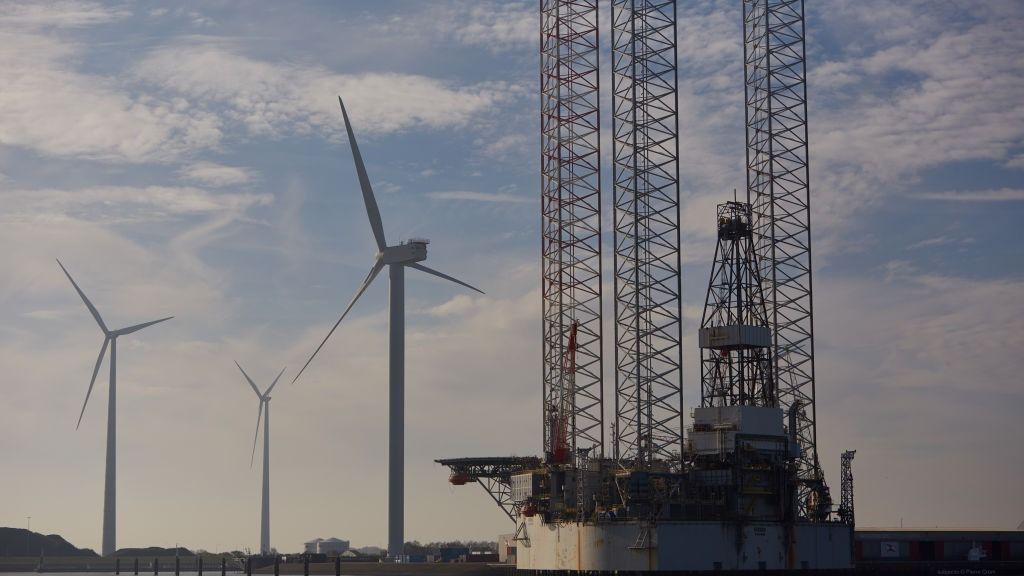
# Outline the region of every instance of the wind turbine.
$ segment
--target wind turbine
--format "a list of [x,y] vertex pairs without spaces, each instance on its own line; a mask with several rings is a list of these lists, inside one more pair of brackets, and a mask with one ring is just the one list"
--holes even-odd
[[80,425],[99,370],[108,346],[110,350],[110,366],[107,423],[106,468],[105,477],[102,550],[103,556],[108,556],[116,552],[116,346],[118,337],[130,334],[152,325],[169,320],[172,316],[115,330],[108,329],[97,310],[58,259],[57,262],[81,298],[103,332],[105,337],[98,356],[76,428]]
[[421,264],[427,257],[427,239],[414,239],[391,246],[386,244],[381,217],[344,103],[338,96],[366,209],[378,251],[371,269],[340,317],[293,380],[295,382],[328,340],[357,301],[385,266],[389,266],[390,293],[389,304],[389,430],[388,555],[394,558],[402,555],[404,542],[404,364],[405,354],[404,337],[405,333],[404,316],[405,268],[412,268],[445,279],[483,294],[480,290],[464,282]]
[[265,392],[261,393],[253,381],[236,360],[235,362],[239,369],[260,400],[256,430],[250,466],[252,465],[258,439],[261,418],[263,418],[264,441],[263,460],[263,474],[261,520],[261,541],[260,548],[261,554],[268,554],[270,550],[269,493],[269,414],[270,393],[285,370],[283,368]]

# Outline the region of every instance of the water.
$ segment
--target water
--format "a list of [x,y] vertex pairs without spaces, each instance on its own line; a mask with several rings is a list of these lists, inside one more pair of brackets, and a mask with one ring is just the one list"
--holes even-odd
[[[43,570],[42,574],[57,574],[61,576],[115,576],[114,571],[97,570],[89,572],[62,572],[58,567],[51,570]],[[145,569],[142,568],[142,562],[138,562],[138,576],[153,576],[153,569],[149,563],[145,563]],[[0,571],[0,575],[7,576],[39,576],[40,572],[6,572]],[[203,576],[220,576],[220,563],[214,571],[203,566]],[[174,576],[174,564],[171,562],[170,571],[160,566],[160,576]],[[120,576],[136,576],[130,564],[127,571],[122,567]],[[183,570],[178,575],[183,576],[199,576],[199,572],[192,570]],[[226,573],[236,575],[246,573],[242,570],[232,570],[228,568]]]

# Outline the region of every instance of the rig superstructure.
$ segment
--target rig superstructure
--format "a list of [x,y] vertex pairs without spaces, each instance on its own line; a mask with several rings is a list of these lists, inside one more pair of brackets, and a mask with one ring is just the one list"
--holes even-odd
[[717,245],[698,337],[701,353],[701,404],[692,410],[692,427],[683,430],[676,7],[674,0],[611,0],[615,363],[614,408],[608,452],[605,443],[602,342],[600,145],[598,0],[540,0],[542,136],[543,457],[439,459],[450,470],[452,484],[480,483],[516,524],[517,568],[525,573],[689,571],[810,570],[841,573],[852,568],[852,502],[835,514],[816,451],[803,0],[743,0],[747,162],[746,199],[722,203],[717,210]]

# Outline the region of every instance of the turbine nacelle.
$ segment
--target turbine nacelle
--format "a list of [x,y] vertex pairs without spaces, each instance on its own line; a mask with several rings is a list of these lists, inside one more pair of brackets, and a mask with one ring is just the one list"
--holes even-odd
[[422,239],[411,239],[396,246],[391,246],[385,247],[378,257],[381,262],[388,265],[395,264],[410,264],[426,260],[427,256],[427,246],[430,240]]

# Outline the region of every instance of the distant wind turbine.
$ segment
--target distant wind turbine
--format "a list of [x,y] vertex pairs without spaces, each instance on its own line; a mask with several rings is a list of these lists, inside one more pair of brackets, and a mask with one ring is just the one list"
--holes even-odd
[[253,463],[258,439],[261,417],[263,421],[264,438],[263,461],[263,474],[261,520],[261,535],[260,552],[265,555],[270,553],[269,488],[269,421],[270,417],[269,406],[271,398],[270,393],[285,370],[283,368],[265,392],[261,393],[253,381],[236,360],[235,362],[239,369],[260,400],[258,411],[258,416],[250,465]]
[[404,271],[408,267],[445,279],[483,294],[480,290],[464,282],[421,264],[427,257],[427,240],[414,239],[392,246],[386,244],[381,217],[344,103],[339,96],[340,104],[364,201],[374,238],[378,249],[373,266],[340,317],[293,380],[295,382],[321,349],[360,297],[385,266],[389,266],[390,293],[389,308],[389,445],[388,550],[389,556],[396,557],[403,553],[404,535],[404,339]]
[[110,350],[110,367],[107,424],[106,466],[105,477],[102,549],[103,556],[108,556],[116,552],[116,363],[116,346],[118,337],[136,332],[147,327],[174,318],[168,317],[115,330],[108,329],[97,310],[58,259],[57,262],[75,289],[103,332],[105,337],[93,371],[89,386],[76,427],[76,431],[80,425],[99,370],[108,346]]

